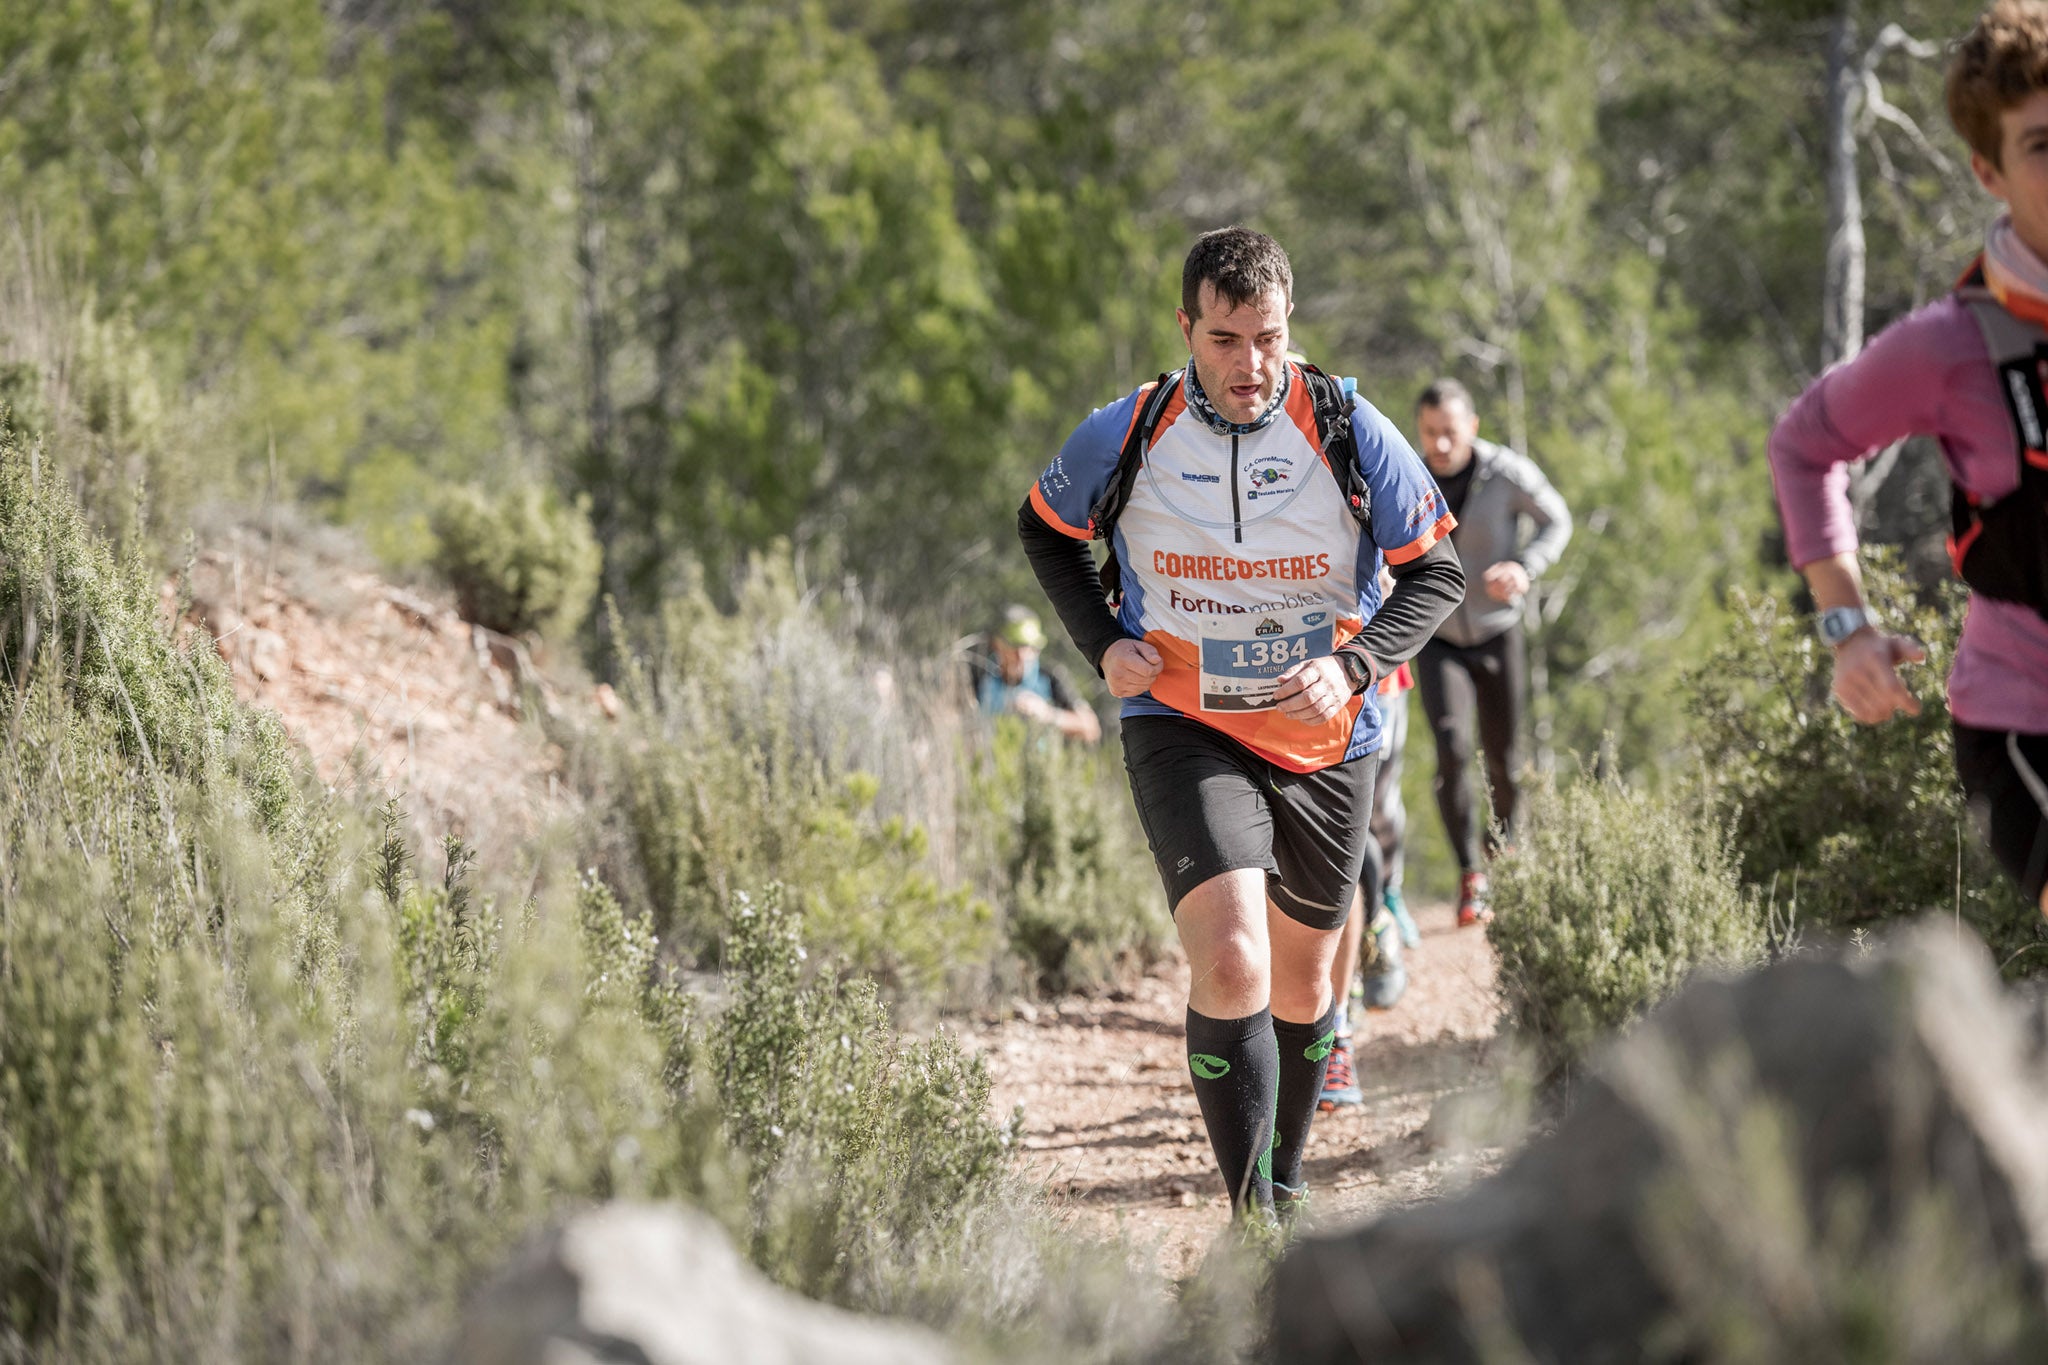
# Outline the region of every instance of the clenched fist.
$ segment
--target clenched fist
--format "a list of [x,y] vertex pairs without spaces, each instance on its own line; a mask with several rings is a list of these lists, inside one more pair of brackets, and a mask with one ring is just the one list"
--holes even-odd
[[1135,697],[1146,693],[1162,671],[1163,659],[1157,649],[1142,640],[1126,638],[1111,645],[1104,653],[1101,660],[1104,679],[1112,695],[1121,698]]

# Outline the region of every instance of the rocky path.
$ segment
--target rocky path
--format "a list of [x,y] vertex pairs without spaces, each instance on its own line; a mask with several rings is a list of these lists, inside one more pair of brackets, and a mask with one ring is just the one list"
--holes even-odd
[[[1023,1105],[1026,1170],[1046,1182],[1082,1225],[1156,1248],[1160,1268],[1171,1277],[1185,1275],[1228,1220],[1228,1208],[1185,1073],[1182,1031],[1186,970],[1179,961],[1109,999],[1064,1001],[1028,1008],[972,1037],[993,1071],[997,1112]],[[1318,1116],[1307,1166],[1317,1221],[1326,1225],[1433,1195],[1497,1160],[1496,1150],[1453,1147],[1428,1125],[1433,1110],[1443,1097],[1484,1084],[1495,1070],[1497,1011],[1493,957],[1480,930],[1457,930],[1449,905],[1417,908],[1423,943],[1408,953],[1410,987],[1396,1010],[1354,1021],[1362,1105]]]

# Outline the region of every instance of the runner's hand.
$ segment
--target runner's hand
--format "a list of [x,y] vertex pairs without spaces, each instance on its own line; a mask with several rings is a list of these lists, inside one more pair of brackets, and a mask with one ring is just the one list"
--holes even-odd
[[1510,560],[1496,563],[1487,569],[1482,576],[1482,581],[1489,596],[1500,602],[1511,603],[1523,597],[1529,589],[1531,580],[1526,568],[1518,562]]
[[1920,704],[1899,678],[1897,671],[1899,664],[1925,661],[1926,651],[1918,642],[1904,636],[1890,635],[1868,627],[1852,635],[1836,648],[1833,694],[1857,721],[1871,725],[1890,719],[1897,711],[1914,716],[1920,715]]
[[1141,640],[1125,638],[1111,645],[1104,653],[1101,660],[1103,675],[1112,695],[1121,698],[1135,697],[1147,692],[1162,670],[1164,661],[1156,648]]
[[1341,666],[1333,656],[1323,656],[1307,660],[1290,668],[1279,676],[1274,696],[1279,710],[1285,716],[1308,725],[1320,725],[1339,713],[1352,696],[1348,680]]
[[1042,723],[1052,720],[1054,716],[1054,709],[1047,700],[1035,693],[1020,691],[1012,695],[1011,708],[1025,719]]

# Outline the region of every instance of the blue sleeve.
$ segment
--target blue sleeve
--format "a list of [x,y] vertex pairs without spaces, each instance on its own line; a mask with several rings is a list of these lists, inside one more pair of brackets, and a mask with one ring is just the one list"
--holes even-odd
[[1359,467],[1372,498],[1371,533],[1375,544],[1392,564],[1406,563],[1423,555],[1456,525],[1439,488],[1419,455],[1414,451],[1397,427],[1362,397],[1356,397],[1352,413],[1353,435]]
[[1075,539],[1091,539],[1090,512],[1110,484],[1140,399],[1147,389],[1141,389],[1108,406],[1095,411],[1077,426],[1031,490],[1030,503],[1043,519],[1055,529]]

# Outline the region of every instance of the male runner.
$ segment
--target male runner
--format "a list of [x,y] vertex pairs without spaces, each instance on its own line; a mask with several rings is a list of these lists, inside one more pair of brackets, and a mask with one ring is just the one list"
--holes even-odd
[[1792,562],[1801,568],[1820,612],[1820,635],[1835,651],[1833,694],[1858,721],[1872,724],[1919,709],[1897,666],[1926,658],[1918,642],[1886,632],[1864,603],[1846,468],[1876,448],[1918,432],[1936,437],[1952,484],[1956,532],[1951,548],[1959,572],[1972,589],[1948,684],[1958,772],[1973,815],[2002,866],[2048,915],[2048,437],[2040,358],[2048,349],[2048,2],[2001,0],[1986,11],[1955,52],[1946,81],[1947,106],[1980,183],[2007,208],[1989,227],[1985,249],[1957,290],[1891,325],[1854,359],[1827,372],[1794,403],[1771,434],[1770,459]]
[[1485,758],[1493,811],[1483,850],[1489,859],[1512,834],[1518,796],[1519,732],[1526,699],[1526,658],[1521,622],[1522,601],[1532,583],[1562,555],[1572,532],[1570,510],[1533,461],[1512,450],[1477,438],[1478,420],[1470,392],[1454,379],[1440,379],[1422,391],[1415,415],[1423,455],[1459,525],[1452,538],[1466,575],[1466,598],[1414,661],[1417,687],[1436,742],[1435,794],[1462,876],[1457,922],[1464,927],[1491,919],[1475,798],[1470,777],[1475,729]]
[[[1018,525],[1034,570],[1079,650],[1124,702],[1121,725],[1128,777],[1191,969],[1185,1039],[1194,1088],[1233,1209],[1242,1217],[1301,1207],[1303,1151],[1335,1030],[1329,964],[1363,861],[1380,719],[1360,695],[1418,647],[1462,594],[1462,574],[1444,538],[1453,523],[1425,469],[1394,426],[1365,401],[1347,397],[1350,439],[1323,456],[1310,374],[1286,359],[1292,280],[1288,257],[1270,237],[1241,227],[1203,234],[1185,259],[1179,320],[1191,361],[1169,384],[1149,446],[1113,529],[1096,524],[1125,444],[1154,389],[1150,384],[1083,420],[1031,490]],[[1119,562],[1119,606],[1106,606],[1086,541],[1107,528]],[[1383,600],[1376,573],[1384,555],[1397,581]],[[1347,496],[1356,478],[1359,510],[1371,513],[1363,529]]]

